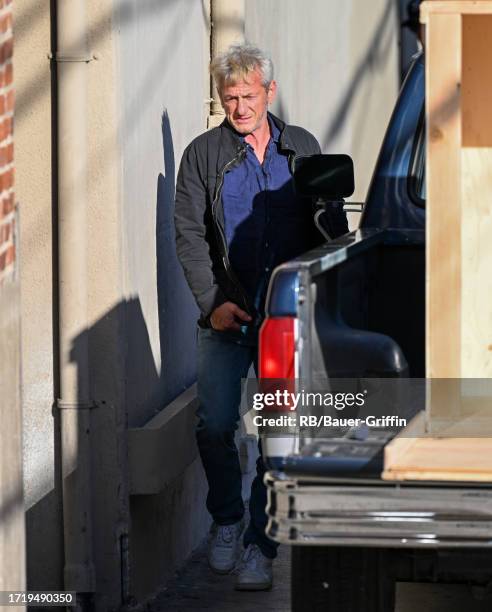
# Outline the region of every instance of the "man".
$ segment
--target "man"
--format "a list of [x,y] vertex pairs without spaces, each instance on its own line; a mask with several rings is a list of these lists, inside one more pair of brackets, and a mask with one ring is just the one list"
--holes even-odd
[[[235,566],[240,546],[244,511],[240,465],[234,435],[238,422],[242,378],[246,378],[250,365],[257,363],[257,340],[269,278],[275,266],[302,253],[323,240],[313,225],[312,202],[296,195],[292,185],[291,162],[295,156],[320,153],[316,139],[304,129],[286,125],[267,111],[276,94],[272,62],[256,47],[244,44],[233,46],[212,61],[211,69],[225,114],[223,124],[196,138],[184,152],[177,179],[175,216],[177,253],[201,313],[198,336],[198,412],[197,441],[209,487],[207,507],[214,520],[208,555],[210,565],[217,573],[229,573]],[[243,538],[244,549],[236,584],[236,589],[251,590],[269,589],[272,584],[272,562],[278,546],[266,536],[266,491],[263,482],[264,466],[260,455],[250,497],[250,521]],[[341,207],[331,220],[337,234],[348,231],[345,215]]]

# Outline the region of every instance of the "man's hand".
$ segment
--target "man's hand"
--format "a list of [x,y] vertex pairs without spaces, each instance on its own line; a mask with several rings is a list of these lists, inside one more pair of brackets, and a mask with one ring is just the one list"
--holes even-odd
[[236,320],[236,318],[246,322],[253,320],[248,314],[232,302],[225,302],[220,306],[213,310],[212,314],[210,316],[210,322],[213,329],[218,331],[237,330],[241,330],[241,325]]

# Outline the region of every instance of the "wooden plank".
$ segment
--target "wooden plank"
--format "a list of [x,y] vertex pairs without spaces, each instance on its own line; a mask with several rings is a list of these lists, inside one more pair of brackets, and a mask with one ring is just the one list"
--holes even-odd
[[383,479],[388,480],[449,480],[492,481],[492,438],[489,433],[492,429],[492,417],[489,398],[484,397],[470,397],[463,400],[463,417],[458,421],[453,418],[443,419],[434,419],[431,424],[433,429],[429,431],[429,423],[423,411],[417,414],[407,427],[385,447]]
[[461,223],[462,241],[462,282],[461,371],[463,377],[492,378],[492,208],[491,204],[492,184],[492,82],[490,76],[490,66],[492,62],[492,15],[476,16],[463,16],[462,33],[463,56],[462,93],[462,151],[461,155],[462,189],[461,195],[463,210]]
[[492,421],[489,410],[484,413],[476,414],[468,419],[464,419],[458,423],[449,420],[446,426],[442,423],[442,437],[431,436],[426,430],[426,419],[423,412],[418,414],[402,432],[386,446],[382,478],[386,480],[439,480],[462,481],[492,481],[492,437],[479,437],[484,428],[490,428]]
[[461,374],[461,306],[461,152],[460,84],[461,80],[461,19],[460,15],[430,14],[426,32],[427,55],[426,60],[427,172],[427,199],[426,242],[427,246],[426,269],[426,362],[427,377],[459,378]]
[[463,14],[474,15],[478,15],[492,13],[492,0],[427,0],[420,5],[420,19],[421,23],[427,24],[430,15],[443,14],[450,14],[459,15]]
[[492,438],[447,438],[425,437],[412,439],[412,444],[406,444],[405,449],[401,454],[397,452],[398,443],[396,439],[390,444],[396,443],[392,450],[392,457],[391,462],[385,460],[385,469],[381,477],[386,480],[426,480],[473,481],[488,482],[492,481]]
[[459,378],[433,378],[428,380],[426,398],[427,431],[434,433],[435,429],[433,424],[443,420],[452,419],[457,422],[462,416],[461,382]]
[[391,467],[400,465],[401,459],[414,445],[416,439],[425,436],[426,426],[426,418],[423,411],[417,414],[404,429],[401,433],[397,436],[388,444],[384,447],[384,458],[385,474],[393,468]]

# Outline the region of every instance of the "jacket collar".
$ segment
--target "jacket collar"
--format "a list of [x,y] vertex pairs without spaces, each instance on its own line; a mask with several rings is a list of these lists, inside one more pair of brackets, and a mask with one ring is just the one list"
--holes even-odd
[[[230,163],[236,156],[239,160],[246,151],[245,145],[240,136],[233,128],[226,119],[219,125],[220,133],[220,145],[217,160],[217,165],[216,169],[218,173],[222,171],[226,165]],[[280,150],[287,152],[296,152],[290,143],[289,132],[289,127],[281,119],[268,112],[269,119],[276,125],[280,132],[279,141]]]

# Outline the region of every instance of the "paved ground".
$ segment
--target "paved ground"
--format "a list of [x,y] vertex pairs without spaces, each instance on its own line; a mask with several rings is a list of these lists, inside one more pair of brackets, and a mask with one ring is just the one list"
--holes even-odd
[[[274,586],[270,592],[239,592],[234,590],[235,575],[220,576],[212,572],[208,566],[206,555],[206,541],[194,554],[186,565],[147,608],[147,612],[196,612],[200,610],[218,612],[290,612],[290,547],[280,545],[279,554],[274,564]],[[400,583],[397,586],[397,594],[395,612],[492,612],[492,601],[476,601],[467,587],[458,585],[439,585]],[[243,490],[245,499],[249,490],[254,473],[254,456],[251,462],[249,476],[244,477]]]
[[214,574],[208,566],[206,558],[206,545],[204,544],[192,557],[186,566],[158,597],[151,605],[149,609],[153,612],[195,612],[199,610],[210,610],[214,612],[246,612],[259,610],[266,612],[285,612],[290,610],[290,552],[288,547],[281,547],[274,565],[274,586],[270,592],[239,592],[234,590],[235,575],[222,576]]
[[[214,574],[208,567],[206,559],[206,546],[204,543],[192,557],[188,563],[148,607],[149,612],[195,612],[199,610],[218,612],[290,612],[290,549],[285,546],[280,547],[279,556],[274,565],[274,588],[269,592],[248,593],[235,591],[233,587],[235,579],[233,575],[221,576]],[[402,583],[397,585],[397,604],[394,612],[490,612],[492,608],[492,601],[482,602],[474,600],[466,587],[455,585],[408,584]]]

